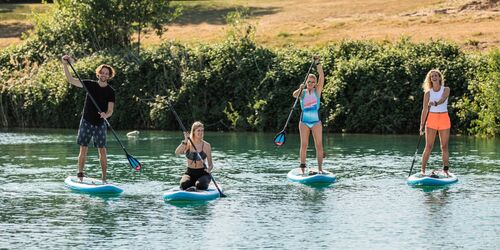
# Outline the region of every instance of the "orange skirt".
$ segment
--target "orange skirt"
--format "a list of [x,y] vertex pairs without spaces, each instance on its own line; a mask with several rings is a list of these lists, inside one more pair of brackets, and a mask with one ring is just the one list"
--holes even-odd
[[438,130],[444,130],[449,129],[451,128],[451,124],[450,119],[448,113],[431,113],[433,112],[429,113],[428,118],[426,123],[426,127],[431,129]]

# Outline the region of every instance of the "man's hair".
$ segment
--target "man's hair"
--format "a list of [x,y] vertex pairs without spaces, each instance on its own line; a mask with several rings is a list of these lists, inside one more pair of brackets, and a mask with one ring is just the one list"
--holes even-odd
[[103,68],[107,68],[110,74],[109,79],[110,80],[115,76],[115,72],[114,68],[109,65],[105,64],[103,64],[98,67],[97,67],[96,71],[96,75],[98,78],[101,71]]

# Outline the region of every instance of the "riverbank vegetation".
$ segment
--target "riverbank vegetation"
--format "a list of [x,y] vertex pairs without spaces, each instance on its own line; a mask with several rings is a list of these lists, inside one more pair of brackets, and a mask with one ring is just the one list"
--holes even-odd
[[[84,78],[95,78],[94,69],[101,63],[112,64],[119,72],[111,84],[117,91],[116,109],[110,121],[115,128],[177,129],[177,125],[166,104],[167,97],[185,121],[203,120],[209,130],[278,131],[284,123],[294,100],[291,94],[303,80],[313,54],[320,55],[326,76],[326,85],[322,100],[321,116],[326,130],[333,132],[364,133],[417,133],[423,95],[421,84],[427,72],[435,67],[445,74],[446,83],[452,90],[449,109],[454,133],[484,135],[499,135],[499,91],[500,53],[498,49],[482,53],[469,52],[455,43],[441,40],[415,41],[405,36],[396,41],[341,40],[310,48],[289,45],[277,48],[264,46],[256,40],[256,27],[249,18],[249,8],[226,14],[227,27],[225,38],[220,42],[189,44],[167,40],[156,46],[144,47],[139,51],[132,32],[140,28],[162,29],[153,13],[138,19],[123,17],[133,12],[111,5],[117,1],[106,1],[110,5],[96,4],[86,16],[85,5],[103,1],[60,1],[59,7],[37,17],[33,33],[22,44],[0,50],[0,127],[50,127],[65,128],[76,127],[80,118],[84,97],[83,90],[70,86],[64,79],[60,59],[63,54],[69,54],[77,58],[75,66]],[[174,6],[164,5],[165,12],[172,13],[167,17],[162,16],[162,22],[172,22],[179,12]],[[95,25],[95,13],[115,18],[108,21],[114,25]],[[299,117],[297,111],[290,124],[295,128]],[[139,26],[142,21],[148,25]]]

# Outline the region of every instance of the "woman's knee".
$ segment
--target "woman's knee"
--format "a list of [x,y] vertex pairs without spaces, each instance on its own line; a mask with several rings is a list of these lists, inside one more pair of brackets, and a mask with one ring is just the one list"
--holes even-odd
[[199,178],[196,184],[196,188],[201,190],[205,190],[209,188],[208,187],[210,182],[210,177],[207,175],[204,176],[200,178]]
[[323,152],[323,147],[322,142],[317,142],[319,143],[315,143],[315,147],[317,152]]
[[191,181],[185,181],[180,183],[180,187],[182,190],[186,190],[188,188],[192,186],[190,182]]
[[208,183],[198,181],[196,184],[196,188],[199,190],[207,190],[208,188]]
[[307,150],[308,146],[308,142],[307,141],[305,142],[301,142],[300,145],[300,150]]
[[319,156],[324,157],[324,152],[322,148],[318,148],[316,151],[316,155]]
[[441,151],[444,152],[448,152],[448,145],[441,145]]
[[180,187],[183,191],[184,190],[190,187],[191,186],[193,186],[190,179],[190,176],[186,175],[183,175],[180,181]]

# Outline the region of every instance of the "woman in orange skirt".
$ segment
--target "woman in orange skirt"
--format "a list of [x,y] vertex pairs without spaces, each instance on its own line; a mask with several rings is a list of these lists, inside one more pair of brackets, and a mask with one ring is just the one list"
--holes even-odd
[[422,86],[424,90],[423,106],[421,115],[420,130],[420,135],[423,135],[425,127],[425,131],[426,145],[422,157],[421,174],[425,175],[426,166],[435,141],[436,135],[439,134],[442,155],[443,167],[443,172],[449,177],[449,153],[448,146],[451,124],[447,109],[448,99],[450,92],[450,88],[444,86],[444,79],[442,74],[439,70],[433,69],[428,72]]

